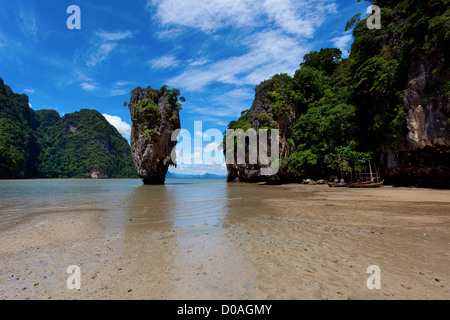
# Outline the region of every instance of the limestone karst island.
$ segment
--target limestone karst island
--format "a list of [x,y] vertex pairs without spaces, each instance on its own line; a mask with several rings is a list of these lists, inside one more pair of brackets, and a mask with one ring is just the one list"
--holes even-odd
[[[0,14],[0,300],[173,300],[173,306],[156,302],[154,310],[199,316],[270,315],[282,319],[278,300],[450,300],[450,47],[450,0],[297,1],[193,1],[173,0],[93,3],[82,0],[71,6],[25,1],[1,3]],[[221,307],[206,306],[207,300],[219,301]]]

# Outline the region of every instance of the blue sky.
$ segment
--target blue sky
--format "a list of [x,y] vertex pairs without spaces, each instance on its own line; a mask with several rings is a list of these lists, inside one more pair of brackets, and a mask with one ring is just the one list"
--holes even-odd
[[[94,1],[78,0],[65,1],[43,0],[38,1],[24,0],[11,1],[1,0],[0,13],[0,76],[15,92],[28,94],[33,109],[56,109],[61,115],[87,108],[99,110],[129,141],[130,117],[128,109],[122,103],[129,100],[129,91],[138,86],[159,88],[164,84],[178,88],[186,99],[181,115],[182,127],[195,136],[194,121],[202,121],[202,131],[215,128],[223,132],[228,122],[237,119],[241,112],[251,106],[254,96],[254,86],[277,73],[293,74],[301,62],[304,54],[327,47],[338,47],[344,52],[349,49],[352,41],[351,33],[344,31],[346,22],[357,13],[365,14],[369,3],[352,0],[146,0],[129,1],[101,0]],[[179,173],[209,173],[226,174],[224,163],[208,164],[185,164],[170,170]],[[81,8],[81,30],[69,30],[65,23],[70,16],[66,11],[71,4]],[[202,143],[208,153],[219,143],[213,140]],[[193,156],[201,156],[202,147],[192,150]]]

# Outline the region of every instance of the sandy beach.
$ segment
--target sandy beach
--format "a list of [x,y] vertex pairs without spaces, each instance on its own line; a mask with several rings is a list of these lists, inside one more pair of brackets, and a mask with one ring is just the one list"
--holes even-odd
[[[132,219],[125,221],[120,228],[102,222],[102,213],[79,209],[57,212],[35,214],[0,233],[0,299],[268,299],[450,299],[450,190],[415,189],[386,187],[372,190],[332,189],[324,186],[285,185],[281,186],[257,186],[302,194],[301,200],[265,197],[260,204],[270,210],[247,216],[226,216],[217,227],[186,231],[181,228],[163,228],[140,224]],[[68,290],[66,283],[69,276],[65,271],[69,265],[78,265],[81,271],[81,290]],[[381,288],[369,290],[366,285],[368,277],[367,268],[372,265],[380,266],[381,274]]]

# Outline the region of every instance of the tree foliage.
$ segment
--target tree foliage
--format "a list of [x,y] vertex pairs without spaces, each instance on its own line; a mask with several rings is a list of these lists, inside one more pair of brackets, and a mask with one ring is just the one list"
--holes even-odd
[[[51,126],[38,126],[39,140],[42,150],[39,156],[38,172],[40,177],[51,178],[82,178],[89,177],[91,172],[95,170],[112,178],[136,177],[136,173],[131,158],[128,144],[115,128],[109,124],[103,116],[96,110],[81,109],[81,111],[66,115]],[[41,111],[35,112],[38,116]]]
[[85,109],[71,114],[66,114],[62,119],[55,110],[44,110],[34,111],[28,106],[28,96],[15,94],[0,80],[0,178],[30,177],[51,178],[80,178],[89,177],[90,173],[94,170],[113,178],[137,177],[136,172],[133,165],[129,146],[127,142],[120,134],[98,111]]
[[[359,15],[352,17],[346,26],[347,30],[353,29],[354,41],[348,58],[342,60],[342,52],[335,48],[326,48],[306,54],[303,61],[293,77],[285,74],[275,76],[258,86],[257,95],[264,91],[275,115],[279,118],[284,115],[295,116],[295,124],[291,129],[287,143],[293,151],[283,162],[298,176],[318,176],[335,172],[362,170],[369,159],[378,160],[382,149],[405,136],[406,130],[406,116],[404,108],[404,95],[408,85],[408,74],[418,55],[434,57],[433,59],[440,61],[439,66],[432,72],[444,80],[441,87],[433,88],[433,94],[449,94],[450,88],[448,82],[450,49],[450,0],[432,0],[428,1],[408,0],[397,1],[383,0],[369,1],[381,8],[382,22],[382,29],[368,29],[365,20]],[[251,128],[250,112],[245,112],[239,120],[230,122],[229,128]],[[254,118],[262,117],[267,120],[264,114]]]
[[304,60],[300,65],[301,67],[308,66],[316,69],[322,72],[327,76],[331,76],[335,70],[337,66],[337,64],[341,61],[342,57],[342,53],[340,49],[334,48],[326,48],[319,51],[320,52],[314,51],[305,55]]

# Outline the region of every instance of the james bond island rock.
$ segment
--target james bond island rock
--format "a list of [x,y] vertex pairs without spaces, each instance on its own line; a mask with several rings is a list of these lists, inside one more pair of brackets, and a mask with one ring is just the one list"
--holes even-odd
[[179,111],[181,110],[181,105],[179,101],[184,102],[184,98],[179,96],[180,93],[178,89],[169,89],[165,86],[158,90],[149,87],[145,88],[138,87],[131,92],[131,98],[128,105],[132,121],[131,144],[131,151],[134,164],[139,176],[145,184],[164,184],[167,171],[170,165],[175,165],[175,155],[173,151],[176,146],[177,141],[172,141],[172,135],[176,129],[180,129]]

